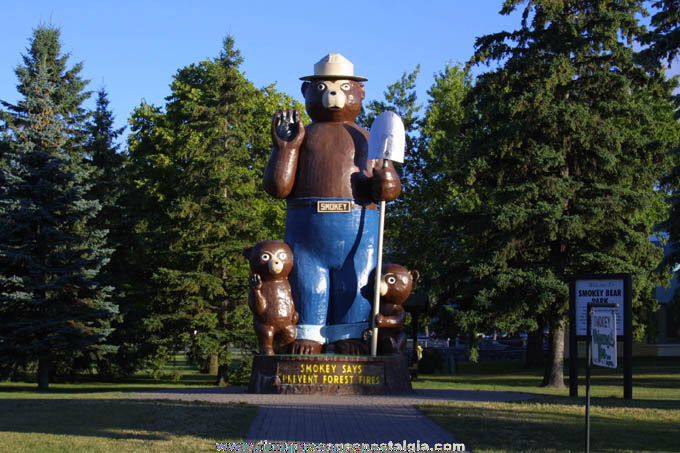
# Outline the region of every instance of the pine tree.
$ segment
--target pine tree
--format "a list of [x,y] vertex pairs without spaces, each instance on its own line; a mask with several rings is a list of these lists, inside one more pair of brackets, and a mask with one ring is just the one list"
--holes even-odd
[[[131,164],[138,172],[134,177],[141,185],[149,207],[147,217],[140,219],[138,230],[148,241],[147,246],[154,249],[150,258],[154,263],[149,291],[153,296],[153,307],[144,321],[155,351],[155,366],[160,367],[173,353],[191,345],[194,356],[203,361],[228,365],[230,346],[252,349],[255,343],[252,320],[247,307],[247,262],[241,256],[243,248],[265,239],[282,237],[283,205],[270,199],[261,189],[262,170],[271,146],[270,129],[271,114],[283,104],[291,105],[291,99],[277,94],[272,87],[258,91],[238,69],[242,60],[231,37],[227,37],[219,57],[181,68],[175,76],[164,112],[149,106],[142,106],[135,113],[130,141]],[[225,379],[226,367],[222,366],[221,378]]]
[[[525,7],[521,29],[514,32],[503,32],[479,38],[471,64],[497,60],[501,66],[480,76],[468,97],[472,114],[466,127],[474,134],[457,180],[473,188],[480,202],[451,218],[461,226],[464,238],[457,249],[464,269],[458,295],[465,323],[471,329],[496,329],[500,331],[536,330],[539,317],[549,325],[550,349],[543,385],[563,386],[563,352],[565,320],[567,316],[568,276],[578,273],[632,272],[634,281],[633,307],[638,316],[655,305],[651,290],[663,280],[655,271],[660,261],[660,251],[648,241],[665,194],[654,189],[670,167],[668,150],[677,144],[678,134],[668,99],[673,84],[648,73],[634,61],[632,40],[644,33],[635,16],[642,11],[641,1],[552,1],[530,0]],[[509,15],[522,1],[506,0],[502,12]]]
[[110,252],[104,248],[105,232],[86,228],[87,222],[93,218],[99,209],[99,202],[85,198],[89,185],[90,173],[83,165],[73,165],[73,155],[67,151],[72,139],[64,113],[55,102],[57,91],[48,65],[38,62],[32,77],[24,80],[21,92],[26,95],[9,123],[12,140],[4,158],[5,164],[0,169],[0,362],[6,367],[38,360],[38,383],[41,390],[48,389],[51,364],[70,360],[89,351],[111,349],[102,343],[111,330],[105,327],[106,322],[118,309],[107,301],[109,289],[98,284],[97,275]]

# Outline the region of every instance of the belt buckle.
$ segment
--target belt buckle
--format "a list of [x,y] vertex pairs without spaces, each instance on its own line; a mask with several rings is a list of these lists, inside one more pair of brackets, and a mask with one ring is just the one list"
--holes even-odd
[[317,213],[349,213],[354,205],[354,201],[317,201],[316,209]]

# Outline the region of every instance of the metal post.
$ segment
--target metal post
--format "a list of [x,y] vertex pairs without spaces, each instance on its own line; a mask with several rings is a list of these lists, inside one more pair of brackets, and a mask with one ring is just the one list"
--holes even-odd
[[569,397],[578,397],[578,345],[576,323],[575,290],[575,279],[572,278],[569,283],[570,289],[570,309],[569,332]]
[[[374,299],[373,303],[371,324],[372,328],[371,343],[371,356],[375,357],[377,355],[378,333],[378,327],[375,318],[379,312],[380,298],[380,291],[382,275],[382,261],[383,241],[384,231],[385,209],[385,202],[384,200],[380,202],[379,230],[378,241],[378,252],[377,263],[375,271]],[[383,159],[383,168],[387,168],[388,164],[387,159]]]
[[585,452],[590,453],[590,388],[591,366],[592,357],[591,342],[591,320],[592,308],[591,304],[587,304],[587,321],[586,344],[586,356],[587,360],[586,367],[586,423],[585,446]]
[[632,379],[632,278],[631,274],[627,274],[624,279],[624,371],[624,399],[632,400],[632,386],[633,388]]

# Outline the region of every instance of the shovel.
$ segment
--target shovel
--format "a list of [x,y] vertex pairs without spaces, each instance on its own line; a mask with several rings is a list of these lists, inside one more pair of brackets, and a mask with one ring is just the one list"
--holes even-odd
[[[370,130],[368,149],[368,160],[383,159],[383,168],[387,167],[389,160],[402,163],[404,159],[405,145],[405,129],[399,116],[395,112],[387,111],[379,115],[374,121]],[[375,317],[379,313],[380,297],[380,289],[382,277],[382,258],[385,210],[385,201],[380,201],[380,208],[377,264],[375,271],[375,283],[371,322],[371,356],[377,356],[378,328]]]

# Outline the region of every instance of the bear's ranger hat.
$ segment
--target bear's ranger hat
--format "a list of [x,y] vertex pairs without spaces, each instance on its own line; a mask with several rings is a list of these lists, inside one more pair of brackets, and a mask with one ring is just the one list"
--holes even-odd
[[354,75],[354,65],[342,55],[338,53],[330,53],[314,65],[314,75],[302,77],[299,79],[302,80],[343,79],[358,81],[364,81],[368,80],[367,78]]

